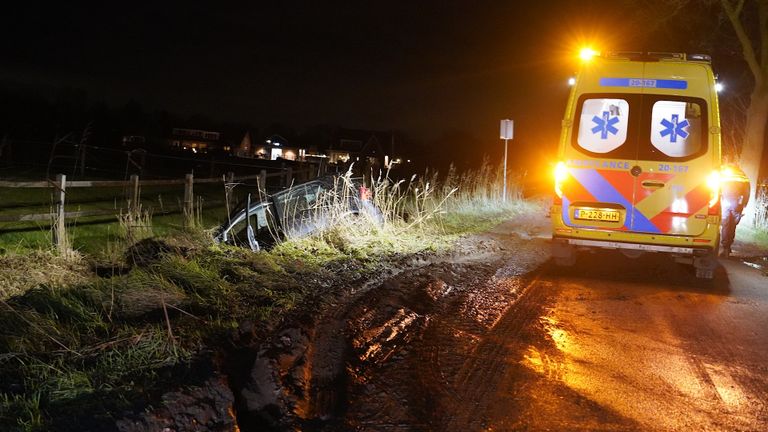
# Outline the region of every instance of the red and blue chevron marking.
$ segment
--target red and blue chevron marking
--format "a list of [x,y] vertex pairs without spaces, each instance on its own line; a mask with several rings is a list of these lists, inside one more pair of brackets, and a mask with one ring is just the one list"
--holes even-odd
[[568,225],[572,225],[569,206],[573,202],[589,202],[614,203],[623,206],[628,212],[623,226],[615,229],[638,231],[652,233],[658,233],[662,232],[653,222],[635,208],[632,202],[635,179],[626,171],[604,170],[578,168],[568,170],[575,182],[568,182],[563,197],[563,220]]

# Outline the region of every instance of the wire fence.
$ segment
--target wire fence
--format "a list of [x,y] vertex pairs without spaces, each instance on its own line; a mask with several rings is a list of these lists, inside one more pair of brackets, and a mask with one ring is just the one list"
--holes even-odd
[[[285,187],[289,186],[298,181],[305,181],[315,177],[320,173],[311,167],[294,171],[292,167],[288,167],[283,170],[268,172],[265,168],[255,175],[237,176],[232,172],[216,177],[196,178],[193,173],[187,173],[183,178],[169,179],[142,179],[136,174],[131,175],[128,180],[68,180],[67,174],[57,174],[53,180],[29,181],[16,181],[0,180],[0,191],[41,190],[49,192],[52,197],[52,204],[49,211],[24,212],[24,208],[37,209],[46,206],[45,202],[32,202],[4,205],[0,210],[0,234],[5,223],[50,222],[53,245],[63,252],[69,247],[66,234],[66,220],[99,216],[109,216],[103,223],[110,223],[124,215],[135,215],[141,212],[141,189],[147,187],[173,187],[183,192],[183,199],[176,205],[161,205],[160,209],[153,209],[154,213],[165,214],[176,212],[183,213],[185,226],[191,226],[195,224],[194,218],[202,209],[196,208],[195,185],[221,185],[224,199],[219,201],[209,201],[207,205],[224,206],[229,213],[237,201],[234,197],[235,186],[254,186],[265,192],[269,182]],[[125,206],[116,206],[109,208],[96,208],[71,210],[67,194],[74,189],[97,189],[108,192],[95,200],[99,202],[125,200]],[[2,195],[9,196],[12,194],[7,192]]]

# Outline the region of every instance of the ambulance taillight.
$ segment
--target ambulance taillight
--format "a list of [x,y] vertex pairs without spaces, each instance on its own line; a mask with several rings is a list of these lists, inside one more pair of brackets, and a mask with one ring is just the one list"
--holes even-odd
[[554,171],[554,187],[556,195],[558,200],[561,200],[563,195],[563,183],[567,180],[568,176],[568,170],[564,162],[561,161],[556,164]]
[[708,203],[709,208],[708,215],[719,215],[720,211],[720,193],[721,175],[719,170],[715,170],[710,173],[707,179],[707,186],[710,192],[710,199]]

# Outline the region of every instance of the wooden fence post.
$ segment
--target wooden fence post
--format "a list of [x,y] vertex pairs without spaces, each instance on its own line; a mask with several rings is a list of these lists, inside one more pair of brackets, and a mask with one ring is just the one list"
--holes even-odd
[[318,169],[318,177],[325,175],[327,170],[327,164],[325,159],[321,159],[320,162]]
[[193,191],[194,177],[192,173],[188,173],[185,177],[184,200],[183,205],[184,223],[185,227],[189,228],[194,226],[194,202]]
[[66,175],[62,174],[58,174],[56,178],[56,189],[55,193],[56,201],[56,210],[53,231],[54,246],[58,249],[59,253],[64,254],[66,253],[68,248],[66,236],[65,214],[66,186]]
[[226,173],[224,179],[225,199],[226,211],[227,209],[228,221],[230,218],[230,213],[232,208],[233,202],[232,203],[233,196],[234,186],[235,188],[234,179],[234,172],[230,171]]
[[259,182],[258,186],[260,190],[266,191],[267,190],[266,186],[267,176],[267,172],[265,169],[261,169],[263,170],[260,170],[258,182]]
[[134,214],[138,214],[140,198],[139,193],[139,176],[134,174],[130,176],[129,185],[129,212]]
[[285,177],[285,187],[289,187],[292,185],[293,179],[293,171],[292,167],[288,167],[286,170]]

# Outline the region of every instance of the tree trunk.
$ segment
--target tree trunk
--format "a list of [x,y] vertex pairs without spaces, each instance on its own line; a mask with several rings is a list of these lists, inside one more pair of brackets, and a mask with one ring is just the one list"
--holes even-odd
[[768,123],[768,87],[763,85],[755,87],[752,93],[750,103],[747,112],[746,130],[743,144],[740,156],[740,166],[749,178],[751,185],[751,189],[750,200],[748,206],[745,210],[745,218],[750,225],[754,219],[755,209],[755,198],[760,174],[759,170],[762,162],[765,139],[766,124]]

